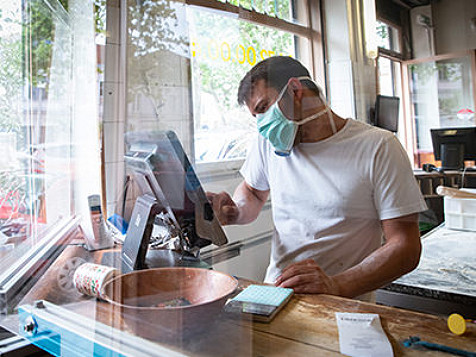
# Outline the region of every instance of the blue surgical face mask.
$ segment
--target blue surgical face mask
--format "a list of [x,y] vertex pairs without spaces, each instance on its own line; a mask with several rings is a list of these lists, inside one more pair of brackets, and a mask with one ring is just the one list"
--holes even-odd
[[264,137],[270,141],[274,148],[277,155],[284,156],[289,156],[291,150],[298,130],[298,125],[292,121],[288,120],[283,114],[278,105],[278,99],[264,114],[257,114],[257,125],[259,133]]
[[[330,111],[326,104],[324,111],[323,110],[299,121],[292,121],[286,118],[280,109],[278,104],[286,90],[287,84],[279,94],[278,98],[268,109],[265,113],[259,114],[256,115],[257,121],[257,127],[259,132],[264,138],[268,139],[273,146],[277,155],[282,156],[289,156],[295,140],[299,125],[304,124],[320,116],[326,112],[329,114]],[[299,80],[304,79],[311,80],[309,77],[298,77]],[[334,132],[334,123],[332,118],[331,123]]]

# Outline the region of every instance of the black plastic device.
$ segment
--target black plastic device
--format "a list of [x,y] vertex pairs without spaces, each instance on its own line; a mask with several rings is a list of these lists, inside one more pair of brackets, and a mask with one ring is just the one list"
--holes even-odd
[[439,168],[434,165],[429,163],[426,163],[422,165],[422,167],[423,171],[427,172],[431,172],[436,171],[442,173],[444,173],[444,170],[441,168]]
[[121,269],[122,273],[127,273],[134,270],[138,270],[146,268],[145,259],[148,248],[149,240],[152,230],[155,217],[159,212],[159,207],[155,198],[148,193],[137,198],[133,211],[126,236],[121,253],[122,264]]
[[381,128],[388,130],[395,133],[398,132],[399,110],[400,98],[391,96],[377,95],[375,106],[374,117],[374,125]]
[[458,127],[456,128],[448,128],[430,129],[435,159],[437,160],[441,160],[442,169],[449,170],[455,170],[464,169],[464,160],[476,160],[476,127]]

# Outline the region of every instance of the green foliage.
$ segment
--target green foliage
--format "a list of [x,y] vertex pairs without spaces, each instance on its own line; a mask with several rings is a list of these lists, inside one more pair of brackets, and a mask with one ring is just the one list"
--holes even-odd
[[132,52],[135,57],[144,56],[151,53],[165,50],[174,51],[185,50],[188,45],[187,36],[180,32],[176,10],[173,5],[178,3],[167,0],[145,0],[139,6],[135,1],[128,4],[128,32],[130,43],[133,49]]
[[30,16],[26,18],[24,25],[26,38],[27,42],[31,37],[31,46],[29,46],[31,53],[28,54],[31,61],[31,78],[33,86],[45,86],[47,92],[47,84],[50,72],[51,59],[52,53],[52,44],[54,40],[54,26],[51,11],[42,1],[29,1],[27,5]]
[[457,109],[460,104],[460,98],[458,94],[459,93],[453,93],[451,96],[447,97],[443,97],[439,96],[438,98],[438,102],[440,114],[441,115],[447,114],[448,115],[452,115],[455,113],[455,109],[456,107]]
[[105,34],[106,32],[106,0],[94,0],[94,7],[95,25],[96,33],[99,34]]
[[424,85],[427,83],[430,78],[433,78],[438,69],[437,65],[433,62],[428,62],[430,63],[414,64],[410,65],[409,68],[410,71],[413,79],[418,81],[419,84]]
[[[24,112],[27,111],[24,94],[31,95],[36,86],[42,88],[47,92],[49,79],[53,44],[55,30],[51,10],[42,0],[23,1],[24,7],[19,6],[11,13],[6,13],[4,9],[0,9],[0,28],[4,31],[0,40],[0,132],[15,132],[16,140],[22,150],[27,152],[29,143],[25,143]],[[20,204],[27,206],[26,202],[27,182],[24,168],[18,168],[14,171],[0,171],[0,198],[12,197],[12,205]],[[66,9],[68,8],[68,0],[59,0],[60,4]]]
[[415,64],[408,66],[414,78],[417,78],[421,85],[425,85],[430,79],[430,78],[434,78],[437,73],[438,75],[438,79],[442,81],[454,82],[462,80],[462,63],[441,63],[429,62],[427,63]]
[[140,2],[128,1],[128,21],[127,25],[128,35],[128,79],[128,101],[135,101],[137,94],[144,94],[157,110],[163,101],[163,79],[159,78],[157,69],[159,65],[163,72],[169,70],[173,72],[178,64],[178,58],[185,57],[188,51],[188,34],[184,31],[183,24],[179,24],[178,16],[176,12],[179,8],[183,12],[182,4],[169,0],[147,0]]
[[[200,71],[194,71],[194,81],[201,86],[201,90],[214,96],[222,114],[236,107],[236,96],[239,83],[246,72],[259,61],[272,55],[289,54],[293,51],[294,38],[291,34],[282,32],[269,27],[259,26],[248,22],[235,20],[224,16],[215,15],[205,12],[195,11],[194,16],[196,32],[195,36],[202,41],[201,48],[194,59],[194,67]],[[207,47],[213,39],[219,45],[225,43],[229,44],[232,52],[230,60],[226,61],[221,57],[211,59]],[[240,63],[242,51],[237,48],[244,48],[249,55],[244,63]],[[260,54],[262,50],[266,51],[263,59]]]
[[[6,132],[19,131],[22,122],[20,117],[21,113],[17,108],[19,98],[22,94],[23,83],[22,70],[23,66],[22,46],[21,35],[13,33],[10,36],[0,37],[0,89],[1,93],[0,98],[0,131]],[[12,19],[18,18],[18,13],[9,14],[5,14],[1,11],[0,16],[0,24],[4,23],[7,26],[12,25],[16,22]]]
[[271,16],[286,20],[291,20],[290,0],[230,0],[221,2],[226,2],[232,5],[241,7],[248,10],[252,10],[261,13]]
[[378,23],[376,31],[379,38],[384,39],[388,39],[389,37],[388,26],[382,23]]

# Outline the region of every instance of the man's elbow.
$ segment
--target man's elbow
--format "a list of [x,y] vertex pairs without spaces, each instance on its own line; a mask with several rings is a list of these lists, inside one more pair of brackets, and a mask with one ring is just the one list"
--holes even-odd
[[419,237],[417,239],[406,247],[404,257],[404,262],[403,267],[404,265],[405,270],[404,274],[408,273],[416,269],[420,261],[422,247],[421,244]]

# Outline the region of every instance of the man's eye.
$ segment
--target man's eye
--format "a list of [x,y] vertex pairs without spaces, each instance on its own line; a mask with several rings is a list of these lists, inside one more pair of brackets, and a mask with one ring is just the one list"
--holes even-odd
[[259,113],[265,113],[268,107],[268,105],[267,104],[263,104],[263,105],[258,106],[257,111]]

